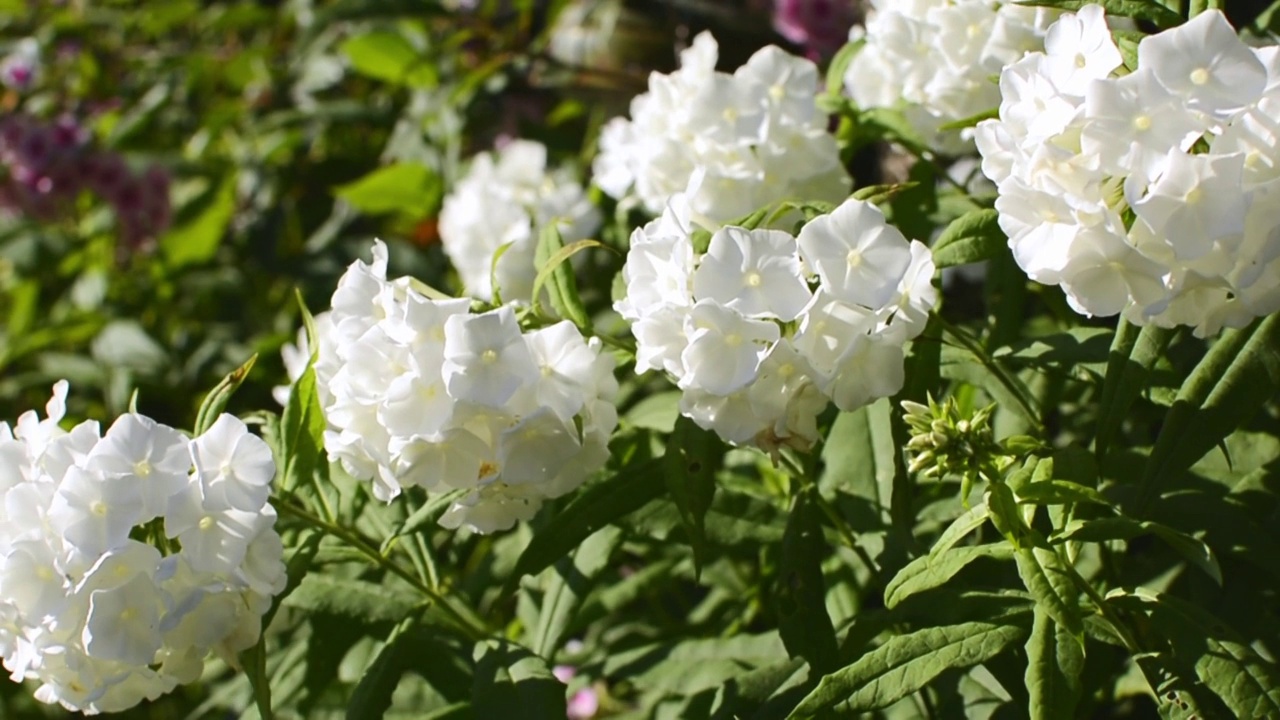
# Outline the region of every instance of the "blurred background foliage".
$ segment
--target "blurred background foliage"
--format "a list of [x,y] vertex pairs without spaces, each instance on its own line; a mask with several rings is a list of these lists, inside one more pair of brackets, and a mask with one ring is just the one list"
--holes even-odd
[[170,176],[172,225],[141,244],[125,242],[104,204],[82,193],[53,219],[0,211],[0,407],[6,416],[41,403],[53,381],[67,376],[76,388],[80,415],[119,413],[137,388],[140,408],[162,421],[183,425],[206,389],[256,351],[262,359],[236,403],[243,408],[268,407],[270,386],[283,377],[276,350],[299,326],[292,288],[300,287],[310,308],[323,309],[342,269],[377,236],[394,243],[394,270],[455,291],[434,224],[444,192],[466,158],[508,136],[543,140],[561,159],[581,158],[589,152],[594,129],[644,88],[649,69],[671,70],[682,42],[701,29],[713,27],[726,49],[725,66],[734,67],[761,45],[785,41],[771,30],[766,7],[732,2],[440,2],[429,0],[366,0],[261,2],[4,0],[0,4],[0,52],[31,36],[40,44],[44,76],[29,94],[8,89],[0,100],[4,113],[50,120],[68,115],[87,131],[91,147],[120,153],[131,167],[157,166]]

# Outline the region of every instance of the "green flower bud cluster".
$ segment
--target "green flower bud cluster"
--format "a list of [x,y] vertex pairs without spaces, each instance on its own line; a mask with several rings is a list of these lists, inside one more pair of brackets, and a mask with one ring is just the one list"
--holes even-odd
[[903,400],[902,406],[906,413],[904,418],[912,433],[907,448],[911,456],[909,471],[928,477],[944,477],[950,475],[988,474],[994,467],[996,458],[1005,454],[994,438],[989,422],[996,405],[987,406],[965,417],[953,398],[940,404],[929,397],[927,405]]

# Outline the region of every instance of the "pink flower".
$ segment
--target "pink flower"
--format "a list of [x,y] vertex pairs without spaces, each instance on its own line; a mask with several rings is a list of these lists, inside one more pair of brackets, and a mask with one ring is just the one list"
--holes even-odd
[[594,689],[587,687],[575,693],[568,703],[567,710],[567,720],[589,720],[594,717],[600,707],[598,697]]

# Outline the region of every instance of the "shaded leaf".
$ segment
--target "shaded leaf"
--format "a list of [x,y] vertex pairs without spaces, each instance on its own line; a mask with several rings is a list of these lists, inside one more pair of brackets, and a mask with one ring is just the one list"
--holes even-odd
[[826,606],[826,589],[821,566],[822,558],[827,551],[818,510],[807,492],[802,492],[795,497],[782,542],[776,592],[779,633],[792,657],[804,657],[816,673],[821,674],[834,670],[838,661],[838,648],[833,625]]
[[1025,647],[1028,658],[1025,682],[1030,698],[1028,713],[1033,720],[1070,720],[1076,717],[1076,708],[1081,690],[1081,678],[1084,668],[1084,647],[1057,624],[1043,607],[1037,606],[1034,612],[1033,625]]
[[472,696],[472,704],[476,718],[562,718],[566,716],[565,686],[552,674],[547,662],[525,648],[505,640],[489,640],[477,644],[474,654],[476,665]]
[[971,622],[957,625],[928,628],[892,638],[883,645],[865,654],[856,662],[822,678],[818,685],[791,714],[792,718],[831,717],[832,712],[847,714],[883,708],[922,688],[945,670],[972,666],[996,656],[1028,634],[1022,626]]

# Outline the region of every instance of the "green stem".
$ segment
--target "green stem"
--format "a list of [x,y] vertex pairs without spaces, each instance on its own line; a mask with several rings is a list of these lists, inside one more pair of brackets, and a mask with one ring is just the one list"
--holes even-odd
[[1003,366],[990,357],[982,346],[963,331],[935,313],[936,319],[950,337],[976,357],[996,378],[1000,383],[1006,387],[1030,418],[1034,419],[1036,434],[1043,434],[1044,430],[1040,416],[1026,390]]
[[426,584],[414,574],[382,554],[357,533],[319,517],[291,504],[282,502],[277,505],[279,512],[305,522],[319,530],[338,538],[365,556],[380,568],[401,578],[426,597],[461,630],[472,640],[482,640],[490,635],[489,630],[476,617],[468,617],[459,611],[441,594]]
[[872,560],[864,548],[857,543],[855,533],[834,505],[822,495],[815,483],[806,471],[800,467],[788,454],[784,453],[780,456],[791,475],[799,481],[806,491],[810,493],[815,503],[831,522],[844,542],[859,558],[866,566],[873,579],[878,582],[879,568]]

